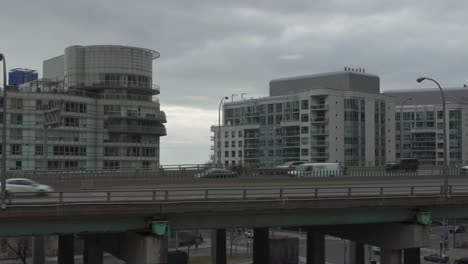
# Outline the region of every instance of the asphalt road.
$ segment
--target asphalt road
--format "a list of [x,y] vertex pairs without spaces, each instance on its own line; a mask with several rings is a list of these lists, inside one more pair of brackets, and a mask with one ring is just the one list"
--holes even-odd
[[[166,199],[172,201],[188,200],[213,199],[242,199],[244,195],[247,199],[280,198],[280,189],[283,189],[283,199],[313,196],[318,187],[317,197],[345,197],[349,195],[354,196],[378,196],[383,186],[383,195],[411,195],[411,186],[415,195],[438,194],[443,183],[443,179],[431,178],[423,179],[409,178],[398,181],[392,178],[363,181],[356,181],[351,178],[345,178],[338,180],[329,180],[297,182],[293,179],[285,181],[280,184],[259,186],[248,186],[250,185],[228,187],[221,182],[219,187],[213,187],[206,188],[181,185],[170,188],[156,188],[150,190],[146,187],[141,189],[111,190],[100,191],[96,190],[84,191],[71,191],[62,193],[62,202],[100,202],[149,201],[156,200],[161,201]],[[60,194],[56,192],[44,197],[36,197],[29,194],[16,194],[11,198],[12,204],[58,203]],[[454,194],[461,193],[468,193],[468,178],[451,179],[449,183]]]

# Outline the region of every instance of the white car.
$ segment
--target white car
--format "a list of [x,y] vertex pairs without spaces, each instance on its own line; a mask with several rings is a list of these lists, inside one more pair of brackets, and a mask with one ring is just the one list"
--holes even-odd
[[32,180],[24,178],[12,178],[6,180],[6,186],[5,188],[8,193],[33,193],[40,196],[43,195],[47,195],[47,193],[52,192],[54,191],[52,187],[47,185],[40,184]]

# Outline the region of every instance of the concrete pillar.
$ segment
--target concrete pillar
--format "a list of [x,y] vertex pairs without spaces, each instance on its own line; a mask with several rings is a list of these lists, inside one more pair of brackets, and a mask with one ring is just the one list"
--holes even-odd
[[343,256],[346,257],[344,258],[349,257],[349,264],[365,264],[365,251],[364,244],[353,241],[348,241],[348,246],[349,244],[348,251],[348,256]]
[[168,260],[168,247],[167,234],[163,236],[147,235],[142,235],[126,233],[123,237],[120,245],[121,249],[121,254],[120,258],[128,264],[166,264]]
[[307,231],[307,264],[325,264],[325,235],[322,233],[315,231]]
[[58,244],[58,264],[73,264],[74,262],[74,236],[72,235],[59,235]]
[[98,245],[97,240],[97,235],[86,235],[84,242],[83,263],[86,264],[103,264],[103,249]]
[[254,228],[253,235],[253,264],[260,264],[269,263],[269,229],[267,228]]
[[381,248],[380,264],[402,264],[402,250],[400,249],[389,249]]
[[36,264],[45,264],[45,249],[44,236],[34,236],[33,239],[33,263]]
[[212,264],[226,264],[226,231],[227,230],[223,229],[212,230],[211,246],[212,244],[211,250]]
[[420,248],[405,248],[404,251],[404,264],[420,264],[421,260],[420,255]]

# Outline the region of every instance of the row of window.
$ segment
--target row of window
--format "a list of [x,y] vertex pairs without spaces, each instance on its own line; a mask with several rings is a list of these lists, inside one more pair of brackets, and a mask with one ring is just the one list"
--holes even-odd
[[118,156],[139,157],[156,157],[157,155],[156,156],[157,151],[156,148],[140,148],[136,147],[122,148],[120,152],[118,147],[105,147],[104,150],[104,156],[108,156],[109,157],[114,156]]

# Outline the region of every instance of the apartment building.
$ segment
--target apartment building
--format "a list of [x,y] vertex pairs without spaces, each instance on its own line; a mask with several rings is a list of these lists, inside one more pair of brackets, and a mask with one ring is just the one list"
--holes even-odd
[[[396,158],[417,158],[422,164],[435,165],[443,165],[444,159],[444,141],[443,108],[440,90],[437,88],[433,89],[415,89],[388,91],[383,93],[395,97],[395,109],[396,131],[395,135],[396,151]],[[457,88],[444,88],[446,104],[446,123],[448,135],[446,135],[449,146],[447,156],[449,164],[456,165],[467,164],[468,160],[468,125],[468,88],[463,87]]]
[[380,81],[378,76],[367,74],[360,70],[344,70],[346,71],[278,79],[270,81],[270,95],[266,97],[225,103],[223,107],[222,127],[212,126],[214,145],[212,158],[213,162],[225,165],[244,164],[252,166],[271,166],[294,160],[302,160],[312,162],[339,162],[345,165],[382,165],[395,159],[394,108],[393,97],[380,93]]
[[159,166],[159,147],[160,137],[166,135],[164,124],[166,120],[165,113],[161,111],[159,101],[154,96],[160,93],[159,85],[153,84],[152,61],[160,56],[158,52],[141,48],[110,45],[98,45],[94,46],[73,46],[66,48],[63,55],[44,61],[44,78],[15,86],[8,86],[7,107],[7,118],[5,122],[7,126],[7,169],[20,170],[103,169],[148,168]]

